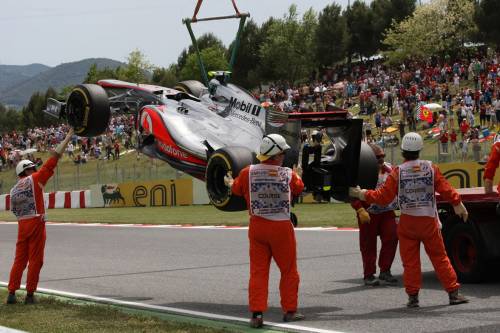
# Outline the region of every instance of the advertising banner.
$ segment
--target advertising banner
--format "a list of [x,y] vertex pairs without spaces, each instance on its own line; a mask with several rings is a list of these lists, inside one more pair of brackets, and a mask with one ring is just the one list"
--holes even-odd
[[[464,162],[460,163],[444,163],[438,165],[442,173],[452,185],[456,188],[463,188],[480,187],[484,186],[483,175],[484,177],[484,165],[480,164],[476,162]],[[500,178],[500,172],[497,170],[494,181],[495,186],[499,182]]]
[[137,182],[106,184],[98,185],[95,192],[100,193],[102,200],[95,200],[102,203],[102,207],[141,207],[164,206],[193,205],[193,186],[192,179],[177,179],[175,180],[164,180]]

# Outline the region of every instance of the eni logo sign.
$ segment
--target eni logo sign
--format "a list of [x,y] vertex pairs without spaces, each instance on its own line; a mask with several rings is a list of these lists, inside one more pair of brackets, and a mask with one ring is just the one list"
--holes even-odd
[[[463,188],[480,187],[484,186],[483,178],[484,174],[484,166],[478,163],[472,162],[466,163],[451,163],[439,164],[439,168],[443,175],[454,187],[459,188]],[[500,177],[500,173],[498,171],[495,178],[495,184]]]
[[154,181],[134,182],[114,184],[114,191],[105,197],[103,196],[106,205],[110,207],[133,207],[164,206],[191,205],[193,202],[193,182],[191,178],[184,178],[180,179],[165,179]]
[[169,206],[176,206],[176,185],[172,179],[169,187],[162,184],[155,185],[148,190],[148,188],[144,186],[140,185],[135,187],[132,194],[132,198],[135,206],[138,207],[145,207],[149,205],[150,206],[167,206],[167,192],[169,192]]

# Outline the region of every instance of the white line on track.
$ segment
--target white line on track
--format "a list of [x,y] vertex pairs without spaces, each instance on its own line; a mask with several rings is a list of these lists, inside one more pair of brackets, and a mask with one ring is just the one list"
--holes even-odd
[[[96,223],[67,223],[47,222],[47,226],[59,226],[82,227],[93,227],[116,228],[147,228],[170,229],[184,229],[197,230],[201,229],[206,230],[247,230],[248,226],[203,226],[181,225],[168,225],[146,224],[118,224]],[[356,228],[321,227],[300,227],[295,229],[297,231],[346,231],[357,232],[360,231]],[[18,222],[8,222],[0,221],[0,225],[14,225]]]
[[[125,301],[102,297],[97,297],[89,295],[56,290],[43,288],[38,288],[37,291],[44,293],[87,301],[108,304],[131,307],[146,310],[150,310],[164,312],[173,314],[189,316],[213,320],[218,320],[242,323],[248,324],[248,319],[246,318],[216,314],[207,312],[195,311],[177,308],[154,305],[143,303]],[[278,323],[265,321],[265,325],[279,329],[285,329],[304,332],[323,333],[345,333],[340,331],[328,330],[304,326]],[[5,287],[9,284],[0,280],[0,285]],[[26,288],[23,284],[21,287]]]

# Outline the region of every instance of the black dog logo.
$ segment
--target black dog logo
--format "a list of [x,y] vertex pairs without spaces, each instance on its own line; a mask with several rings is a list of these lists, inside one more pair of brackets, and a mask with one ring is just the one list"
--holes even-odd
[[120,188],[118,186],[106,185],[102,185],[101,189],[102,195],[104,202],[104,207],[108,207],[112,204],[121,202],[122,201],[123,205],[125,205],[125,201],[123,197],[120,192]]

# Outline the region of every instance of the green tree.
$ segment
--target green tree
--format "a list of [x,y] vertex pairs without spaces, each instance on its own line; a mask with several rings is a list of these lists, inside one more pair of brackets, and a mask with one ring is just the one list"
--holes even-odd
[[369,56],[373,55],[374,45],[373,47],[374,34],[372,20],[373,15],[368,6],[360,0],[355,0],[351,7],[347,9],[346,13],[345,13],[347,21],[347,29],[349,34],[348,53],[349,61],[353,55],[365,56]]
[[416,0],[375,0],[371,2],[370,6],[372,13],[373,34],[372,47],[372,53],[378,52],[383,47],[382,43],[385,31],[393,24],[397,24],[408,17],[414,12]]
[[0,135],[4,133],[9,132],[13,130],[19,130],[22,122],[21,117],[21,112],[6,107],[0,103]]
[[344,60],[347,47],[347,37],[348,37],[346,21],[341,11],[341,6],[336,4],[327,5],[319,14],[318,21],[318,26],[315,35],[315,47],[316,45],[315,56],[316,62],[321,66],[328,66],[340,60]]
[[[241,35],[239,48],[237,52],[237,57],[233,69],[232,81],[245,87],[250,88],[257,86],[260,82],[258,72],[260,65],[260,48],[266,39],[268,30],[267,28],[269,23],[263,24],[261,29],[254,21],[250,20],[243,29]],[[234,44],[230,45],[228,55],[230,56]]]
[[146,58],[144,54],[140,51],[136,49],[130,53],[127,59],[127,65],[116,70],[117,75],[120,80],[137,83],[143,83],[148,81],[149,79],[146,74],[150,73],[153,69],[153,67]]
[[478,25],[479,31],[486,41],[493,44],[500,50],[500,1],[496,0],[481,0],[476,7],[475,21]]
[[[205,49],[210,48],[216,48],[226,51],[226,49],[222,41],[218,38],[212,33],[206,33],[197,38],[197,42],[198,48],[200,52]],[[177,61],[178,71],[182,71],[187,62],[187,60],[190,55],[195,54],[195,50],[194,45],[190,45],[188,49],[184,49],[179,56]]]
[[176,64],[172,64],[167,68],[156,68],[154,69],[152,79],[152,83],[162,86],[167,87],[172,87],[179,81],[177,75],[177,66]]
[[119,69],[116,70],[106,67],[103,69],[98,69],[97,64],[93,64],[90,68],[83,83],[96,83],[100,80],[105,79],[118,79],[117,73]]
[[[200,52],[206,71],[219,70],[227,70],[229,67],[228,61],[226,59],[225,54],[225,50],[218,47],[210,47],[204,49]],[[188,57],[185,65],[180,72],[179,80],[185,80],[192,79],[202,81],[201,73],[198,64],[198,60],[196,54],[192,52]]]
[[389,63],[398,63],[407,59],[426,59],[432,56],[445,56],[451,54],[456,54],[462,47],[464,42],[470,41],[471,37],[477,33],[477,27],[474,21],[474,5],[472,0],[434,0],[417,8],[413,15],[394,26],[389,30],[384,40],[384,44],[388,47],[385,55]]
[[315,47],[315,33],[317,26],[317,18],[315,12],[311,9],[305,12],[301,19],[299,19],[296,6],[292,5],[283,19],[273,21],[269,28],[269,32],[265,41],[261,46],[260,53],[263,79],[278,80],[284,79],[293,82],[307,77],[317,65],[314,63]]

